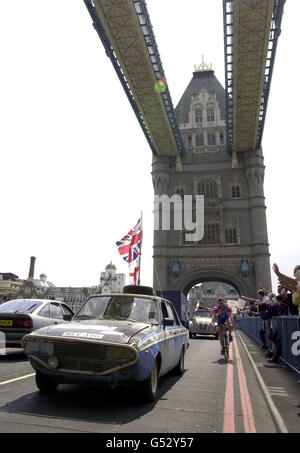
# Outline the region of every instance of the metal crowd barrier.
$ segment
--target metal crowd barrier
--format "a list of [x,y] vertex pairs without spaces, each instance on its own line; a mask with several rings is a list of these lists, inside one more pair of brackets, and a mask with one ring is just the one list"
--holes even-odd
[[[295,371],[300,374],[300,316],[282,316],[271,319],[271,326],[274,334],[277,331],[280,344],[280,358],[285,364],[289,366]],[[236,328],[241,330],[247,334],[261,345],[261,340],[258,332],[262,329],[263,325],[261,318],[250,318],[242,318],[235,326]],[[266,332],[266,337],[268,336],[268,332]]]

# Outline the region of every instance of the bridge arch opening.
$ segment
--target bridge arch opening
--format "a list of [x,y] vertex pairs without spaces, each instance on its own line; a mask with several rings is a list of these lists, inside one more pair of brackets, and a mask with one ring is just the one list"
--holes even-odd
[[175,289],[181,291],[191,302],[191,309],[202,298],[206,305],[210,308],[215,305],[218,298],[221,297],[227,300],[238,300],[239,297],[244,296],[248,296],[251,292],[251,284],[246,277],[245,279],[243,276],[233,272],[229,272],[223,269],[200,269],[184,273],[177,281]]
[[215,279],[211,278],[209,279],[191,281],[187,286],[184,291],[185,295],[186,295],[189,302],[190,308],[193,312],[199,305],[205,308],[212,308],[216,305],[217,301],[221,296],[225,301],[230,300],[237,301],[240,296],[239,289],[233,284],[229,281],[225,279]]

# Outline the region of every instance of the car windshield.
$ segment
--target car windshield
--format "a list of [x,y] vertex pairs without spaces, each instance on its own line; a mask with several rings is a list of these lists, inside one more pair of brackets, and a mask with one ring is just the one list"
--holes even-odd
[[129,296],[104,296],[102,297],[94,297],[89,299],[72,320],[81,320],[94,318],[101,319],[130,320],[130,321],[152,323],[159,323],[157,303],[155,300],[145,298]]
[[212,313],[208,311],[199,311],[195,313],[195,318],[204,318],[202,317],[210,318],[212,317]]
[[43,303],[32,300],[13,300],[4,303],[0,305],[0,312],[24,313],[32,313]]

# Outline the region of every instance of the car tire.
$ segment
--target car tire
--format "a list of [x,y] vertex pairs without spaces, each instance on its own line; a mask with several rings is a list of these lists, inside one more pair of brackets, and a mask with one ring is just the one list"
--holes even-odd
[[194,335],[190,330],[189,332],[189,338],[193,338],[194,336]]
[[182,375],[184,373],[184,369],[185,351],[183,346],[181,353],[180,358],[178,363],[174,369],[173,371],[174,375]]
[[219,339],[219,335],[217,332],[215,335],[215,340],[218,340]]
[[37,387],[38,387],[41,393],[51,393],[55,391],[58,386],[58,385],[53,378],[45,374],[38,371],[36,371],[36,376],[35,378]]
[[156,358],[153,367],[149,376],[146,380],[141,383],[140,392],[141,390],[141,397],[144,403],[150,403],[155,401],[158,395],[159,383],[159,367],[157,359]]

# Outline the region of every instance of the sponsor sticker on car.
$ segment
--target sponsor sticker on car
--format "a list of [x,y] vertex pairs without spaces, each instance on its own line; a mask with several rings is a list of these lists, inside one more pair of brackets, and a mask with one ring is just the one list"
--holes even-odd
[[80,338],[84,338],[99,339],[103,338],[104,335],[103,334],[99,334],[83,332],[84,333],[76,332],[64,332],[62,336],[73,337]]

